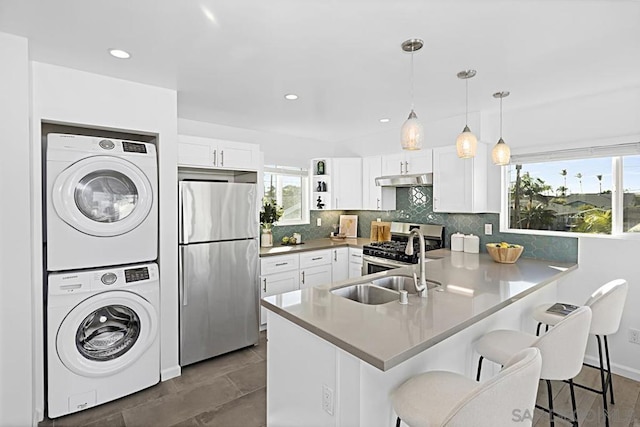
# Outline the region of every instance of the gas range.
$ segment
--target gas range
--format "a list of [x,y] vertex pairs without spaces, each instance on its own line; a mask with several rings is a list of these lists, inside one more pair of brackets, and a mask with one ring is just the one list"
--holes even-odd
[[[391,222],[391,241],[383,242],[374,242],[363,246],[363,254],[366,262],[371,265],[398,267],[404,265],[419,263],[419,243],[418,239],[414,239],[414,255],[406,255],[405,251],[410,231],[416,228],[420,229],[425,237],[425,249],[428,251],[442,248],[444,244],[444,226],[435,224],[419,224]],[[382,270],[369,267],[362,273],[367,274]]]

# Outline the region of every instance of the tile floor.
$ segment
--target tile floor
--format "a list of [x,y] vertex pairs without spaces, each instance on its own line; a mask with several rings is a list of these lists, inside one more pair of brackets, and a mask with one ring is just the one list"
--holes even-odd
[[[262,332],[258,346],[244,349],[184,368],[180,377],[162,383],[133,395],[88,410],[40,423],[40,427],[77,426],[108,427],[157,426],[198,426],[257,427],[266,426],[266,334]],[[640,383],[615,375],[614,386],[616,405],[609,405],[611,427],[640,427]],[[599,427],[604,425],[601,396],[576,387],[576,397],[580,427]],[[555,410],[568,416],[572,413],[568,385],[561,382],[553,382],[553,389]],[[598,371],[585,367],[575,381],[597,388],[599,383]],[[549,426],[548,414],[536,409],[533,415],[533,427]],[[538,403],[547,407],[546,385],[541,381],[538,394]],[[561,420],[556,420],[557,427],[571,425]]]

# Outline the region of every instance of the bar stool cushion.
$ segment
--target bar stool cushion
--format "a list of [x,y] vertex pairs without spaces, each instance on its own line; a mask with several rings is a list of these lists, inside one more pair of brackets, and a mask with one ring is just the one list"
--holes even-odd
[[484,357],[503,366],[515,354],[524,348],[531,347],[538,337],[524,332],[512,330],[495,330],[484,335],[476,344],[476,351]]
[[[533,348],[528,348],[519,352],[509,360],[498,375],[481,384],[455,373],[440,371],[427,372],[411,378],[393,392],[391,398],[395,412],[405,423],[413,427],[447,426],[452,427],[493,427],[512,423],[514,407],[523,412],[527,410],[533,413],[536,397],[541,364],[540,350]],[[528,425],[524,422],[517,425]]]

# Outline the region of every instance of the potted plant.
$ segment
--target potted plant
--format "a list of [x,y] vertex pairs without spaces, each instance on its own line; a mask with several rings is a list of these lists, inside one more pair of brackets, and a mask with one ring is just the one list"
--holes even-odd
[[273,246],[272,227],[280,218],[283,214],[283,209],[277,205],[275,201],[269,198],[264,198],[262,208],[260,214],[260,223],[262,228],[261,243],[261,247],[269,247]]

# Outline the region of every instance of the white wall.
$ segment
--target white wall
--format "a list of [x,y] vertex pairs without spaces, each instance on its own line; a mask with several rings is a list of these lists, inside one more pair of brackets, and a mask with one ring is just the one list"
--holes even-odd
[[40,223],[41,201],[41,125],[43,121],[97,129],[118,130],[130,133],[157,135],[159,166],[159,258],[161,289],[161,343],[161,376],[163,380],[179,375],[178,354],[177,218],[177,96],[175,91],[131,82],[46,64],[32,62],[32,150],[33,238],[34,256],[33,260],[34,326],[37,345],[34,352],[39,361],[35,364],[37,407],[40,417],[43,406],[42,337],[42,304],[41,297],[43,280],[41,243],[42,231]]
[[0,69],[0,144],[2,151],[0,158],[0,192],[3,203],[0,213],[0,426],[29,425],[34,422],[32,388],[32,360],[33,354],[31,264],[31,224],[29,215],[31,203],[29,191],[30,175],[29,150],[29,83],[28,40],[21,37],[0,33],[0,57],[2,61]]
[[[316,157],[333,156],[336,144],[329,143],[316,140],[288,135],[263,132],[258,131],[184,119],[178,119],[178,133],[184,135],[208,137],[233,141],[260,144],[260,149],[265,155],[265,164],[285,166],[309,167],[309,159]],[[352,153],[339,155],[344,158]]]

